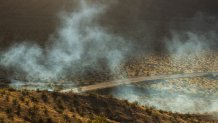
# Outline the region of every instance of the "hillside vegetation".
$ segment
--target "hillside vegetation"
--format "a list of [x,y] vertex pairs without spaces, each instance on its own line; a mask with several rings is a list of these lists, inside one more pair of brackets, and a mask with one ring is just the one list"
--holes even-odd
[[181,114],[168,112],[163,111],[152,108],[144,107],[139,106],[137,102],[133,103],[128,103],[130,102],[124,100],[122,101],[109,97],[102,96],[91,94],[84,94],[82,95],[70,93],[62,93],[43,91],[28,91],[24,90],[22,91],[18,91],[11,89],[0,89],[0,123],[8,123],[16,122],[21,123],[25,122],[38,123],[36,122],[45,123],[54,123],[58,122],[65,123],[75,123],[102,123],[109,122],[114,123],[118,122],[129,123],[135,122],[140,123],[148,122],[150,123],[183,122],[181,123],[190,122],[215,122],[215,119],[207,115]]

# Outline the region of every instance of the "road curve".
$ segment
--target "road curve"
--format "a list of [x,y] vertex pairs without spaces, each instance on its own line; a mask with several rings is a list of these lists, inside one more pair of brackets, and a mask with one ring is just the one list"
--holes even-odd
[[172,79],[185,78],[189,78],[198,77],[210,74],[217,75],[218,75],[218,72],[200,72],[196,73],[192,73],[180,74],[162,75],[146,76],[131,78],[119,80],[117,80],[105,82],[100,83],[92,85],[84,86],[70,89],[66,89],[59,91],[63,93],[68,92],[80,93],[90,91],[101,89],[113,87],[121,85],[128,84],[136,83],[146,81],[152,80],[167,79]]

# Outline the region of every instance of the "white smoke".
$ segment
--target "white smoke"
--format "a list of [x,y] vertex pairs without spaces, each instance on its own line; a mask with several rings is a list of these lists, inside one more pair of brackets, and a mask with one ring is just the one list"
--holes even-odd
[[[171,85],[167,82],[166,86],[162,86],[153,92],[152,87],[148,86],[144,88],[136,86],[127,86],[115,88],[112,93],[113,96],[121,99],[125,99],[131,102],[137,101],[139,104],[144,105],[152,106],[162,110],[183,113],[197,113],[214,112],[218,112],[218,99],[214,96],[207,95],[207,87],[205,87],[205,90],[198,88],[198,85],[194,85],[187,83],[186,87],[182,87],[180,83]],[[180,67],[188,66],[187,70],[193,70],[199,67],[204,67],[203,65],[209,60],[211,60],[210,63],[216,65],[217,61],[213,59],[206,59],[209,57],[205,57],[210,53],[210,44],[207,43],[216,41],[215,37],[214,32],[210,32],[206,35],[198,33],[192,32],[179,33],[175,31],[172,34],[172,38],[167,40],[166,48],[167,48],[170,58],[170,64]],[[196,91],[200,95],[194,95],[192,91]],[[182,92],[180,92],[178,88],[182,88]],[[183,82],[179,81],[175,81],[178,82]],[[171,91],[176,90],[178,91]]]
[[113,89],[112,95],[117,98],[127,100],[131,102],[137,102],[141,105],[151,106],[162,110],[175,112],[184,113],[199,113],[214,112],[218,112],[218,106],[217,108],[218,103],[218,99],[214,98],[215,99],[211,99],[208,97],[196,97],[190,94],[181,93],[173,92],[173,94],[169,94],[171,88],[168,89],[170,90],[160,90],[159,89],[160,93],[153,92],[147,89],[144,89],[135,87],[127,86],[123,86],[125,87],[118,88],[114,90]]
[[183,57],[191,54],[192,55],[200,55],[204,50],[208,50],[209,48],[208,44],[206,43],[208,39],[205,36],[201,35],[191,32],[186,32],[185,35],[186,36],[177,34],[179,33],[174,33],[172,34],[173,36],[171,40],[172,41],[167,41],[167,48],[172,56],[179,57]]
[[115,67],[119,65],[128,50],[128,42],[122,38],[109,33],[103,28],[96,23],[97,16],[106,10],[104,5],[98,5],[88,4],[82,0],[80,2],[80,7],[78,11],[70,13],[62,13],[61,18],[62,26],[58,29],[57,33],[53,34],[49,41],[53,44],[45,50],[36,44],[28,43],[17,44],[13,46],[7,51],[1,54],[1,60],[0,65],[11,69],[21,71],[26,73],[29,80],[35,79],[44,80],[57,80],[66,73],[70,72],[74,73],[74,69],[78,69],[84,67],[82,66],[94,65],[98,64],[98,59],[106,59],[108,67],[113,71]]
[[[207,34],[194,32],[189,32],[179,33],[174,31],[172,34],[172,38],[169,40],[167,40],[166,49],[168,50],[170,57],[170,61],[172,65],[180,67],[183,66],[183,69],[185,69],[190,72],[194,72],[192,71],[199,72],[203,70],[203,69],[209,71],[213,71],[217,69],[216,67],[218,62],[217,63],[216,57],[208,57],[209,54],[211,56],[216,52],[211,48],[214,44],[209,42],[214,42],[217,40],[216,36],[213,31],[209,31]],[[215,67],[208,67],[208,61],[210,61],[210,65]]]

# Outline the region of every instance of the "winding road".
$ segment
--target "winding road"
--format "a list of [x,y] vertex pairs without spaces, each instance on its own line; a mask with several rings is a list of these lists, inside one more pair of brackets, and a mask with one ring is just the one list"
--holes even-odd
[[212,75],[217,76],[218,74],[218,72],[200,72],[198,73],[190,73],[180,74],[164,75],[145,76],[132,78],[124,79],[120,80],[116,80],[112,81],[104,82],[92,85],[84,86],[76,88],[60,90],[62,91],[59,91],[63,93],[68,92],[81,93],[83,92],[92,91],[100,89],[109,88],[121,85],[128,84],[136,83],[146,81],[156,80],[165,79],[171,79],[186,78],[190,78],[203,76],[211,74]]

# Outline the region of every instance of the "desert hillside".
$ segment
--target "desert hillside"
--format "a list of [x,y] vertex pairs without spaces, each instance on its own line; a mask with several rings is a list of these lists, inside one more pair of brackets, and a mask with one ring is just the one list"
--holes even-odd
[[148,106],[139,106],[137,102],[133,103],[123,100],[119,100],[109,97],[91,94],[86,94],[82,95],[70,93],[62,93],[43,91],[16,91],[12,89],[0,89],[0,104],[1,102],[0,111],[0,123],[10,122],[14,122],[21,123],[26,122],[26,123],[30,122],[34,123],[38,122],[43,123],[41,122],[49,123],[64,122],[68,123],[74,122],[83,123],[93,123],[97,122],[104,123],[109,122],[113,123],[122,122],[129,123],[133,122],[142,123],[146,122],[153,123],[159,122],[160,123],[172,122],[177,122],[186,123],[184,122],[196,123],[200,122],[203,123],[214,122],[217,120],[207,114],[203,115],[193,114],[183,114],[168,112],[147,107]]
[[166,0],[89,0],[0,0],[0,123],[146,123],[214,123],[218,122],[218,32],[218,1],[214,0]]

